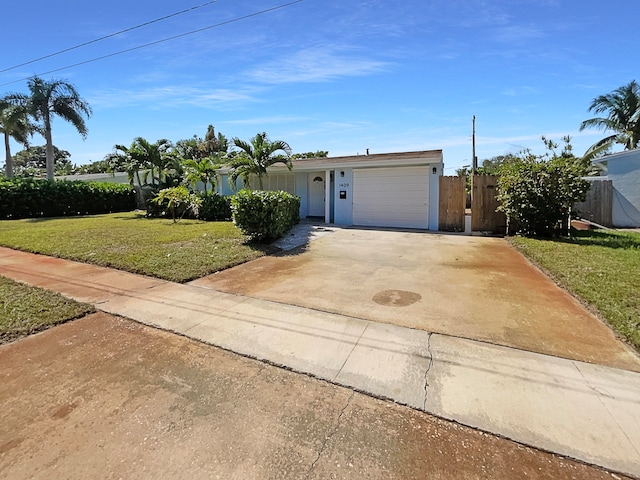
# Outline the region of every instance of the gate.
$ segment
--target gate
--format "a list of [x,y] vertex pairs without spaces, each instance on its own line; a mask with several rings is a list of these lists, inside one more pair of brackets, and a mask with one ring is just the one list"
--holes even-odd
[[465,209],[466,197],[465,186],[466,178],[463,176],[441,176],[439,179],[439,219],[438,230],[443,231],[460,232],[464,231],[465,223]]
[[472,180],[471,223],[471,230],[501,234],[506,234],[506,216],[501,212],[497,212],[496,209],[499,205],[497,198],[497,183],[498,177],[493,175],[475,175]]

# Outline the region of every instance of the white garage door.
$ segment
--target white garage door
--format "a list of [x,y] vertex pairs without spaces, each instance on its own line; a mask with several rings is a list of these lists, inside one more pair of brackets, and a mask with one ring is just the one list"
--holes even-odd
[[420,167],[405,167],[360,169],[354,170],[353,187],[353,225],[428,229],[429,195],[429,167]]

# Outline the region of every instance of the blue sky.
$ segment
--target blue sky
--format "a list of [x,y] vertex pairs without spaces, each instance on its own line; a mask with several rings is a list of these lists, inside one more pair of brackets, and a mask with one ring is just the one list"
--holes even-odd
[[[471,162],[471,116],[477,116],[477,154],[480,160],[527,147],[541,151],[541,134],[557,140],[569,133],[578,154],[604,135],[598,131],[578,132],[581,121],[592,116],[587,110],[591,99],[638,78],[640,2],[623,0],[530,0],[305,0],[271,12],[128,53],[49,74],[45,72],[282,5],[288,0],[221,0],[194,11],[48,59],[0,73],[0,83],[19,81],[0,87],[0,94],[27,90],[25,78],[34,74],[71,81],[93,108],[86,141],[60,119],[54,120],[54,144],[72,153],[71,161],[80,164],[102,159],[116,143],[129,144],[134,137],[180,139],[204,134],[210,123],[227,136],[246,139],[264,130],[272,139],[287,140],[295,152],[328,150],[331,156],[406,151],[443,148],[446,175]],[[201,4],[207,0],[113,0],[106,2],[32,0],[3,5],[1,70],[74,45]]]

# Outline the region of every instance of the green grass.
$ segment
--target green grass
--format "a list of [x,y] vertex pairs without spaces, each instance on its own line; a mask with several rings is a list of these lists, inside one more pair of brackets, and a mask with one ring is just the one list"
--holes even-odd
[[12,281],[0,276],[0,344],[9,342],[21,337],[43,330],[57,324],[80,317],[95,310],[91,305],[83,304],[65,298],[58,294]]
[[188,281],[264,255],[264,249],[247,243],[246,237],[230,222],[205,222],[193,220],[183,220],[175,224],[166,219],[149,219],[139,212],[132,212],[84,217],[0,221],[0,245],[26,251],[110,267],[178,282]]
[[605,231],[577,232],[574,237],[551,240],[543,240],[515,237],[512,241],[518,249],[544,269],[562,285],[598,311],[607,322],[623,337],[640,351],[640,234]]

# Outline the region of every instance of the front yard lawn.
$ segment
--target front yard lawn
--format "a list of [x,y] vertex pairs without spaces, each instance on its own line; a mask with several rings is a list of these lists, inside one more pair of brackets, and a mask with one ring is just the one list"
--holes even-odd
[[640,234],[608,231],[586,231],[576,233],[573,237],[550,240],[542,240],[517,237],[512,239],[513,244],[522,252],[549,273],[557,282],[596,309],[616,331],[640,351]]
[[21,250],[110,267],[178,282],[188,281],[264,255],[264,249],[248,244],[245,236],[230,222],[205,222],[193,220],[183,220],[175,224],[166,219],[148,219],[140,211],[83,217],[53,218],[0,221],[0,245]]
[[10,280],[0,276],[0,344],[9,342],[16,339],[45,329],[57,324],[83,316],[94,311],[93,306],[76,302],[65,298],[58,294]]

